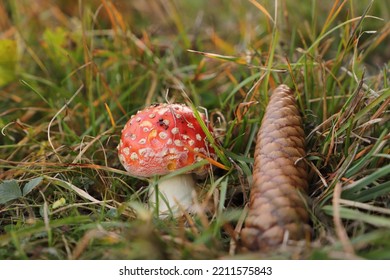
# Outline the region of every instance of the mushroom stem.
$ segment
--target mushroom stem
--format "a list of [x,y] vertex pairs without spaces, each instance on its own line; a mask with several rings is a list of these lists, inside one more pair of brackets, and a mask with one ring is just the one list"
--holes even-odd
[[[159,181],[155,187],[150,188],[149,193],[149,203],[152,208],[158,208],[158,212],[160,217],[167,217],[171,215],[176,216],[180,215],[182,209],[189,210],[193,203],[193,195],[195,191],[195,182],[191,174],[181,174],[165,179]],[[156,189],[158,194],[158,199],[156,193]]]

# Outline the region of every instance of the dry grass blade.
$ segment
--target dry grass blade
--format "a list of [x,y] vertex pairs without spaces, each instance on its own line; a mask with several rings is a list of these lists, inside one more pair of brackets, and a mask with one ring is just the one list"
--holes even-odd
[[47,176],[43,176],[43,178],[54,183],[55,184],[62,187],[74,192],[81,197],[87,200],[101,205],[111,209],[117,209],[103,201],[100,201],[96,199],[83,190],[68,182],[57,178]]
[[340,204],[340,197],[342,189],[341,187],[341,183],[337,183],[335,186],[334,191],[332,204],[333,206],[333,220],[335,227],[336,233],[338,237],[341,242],[345,252],[348,254],[354,255],[355,253],[354,249],[349,239],[345,229],[342,224],[339,212]]
[[262,5],[255,0],[248,0],[262,12],[274,25],[275,23],[275,22],[271,15],[268,12]]

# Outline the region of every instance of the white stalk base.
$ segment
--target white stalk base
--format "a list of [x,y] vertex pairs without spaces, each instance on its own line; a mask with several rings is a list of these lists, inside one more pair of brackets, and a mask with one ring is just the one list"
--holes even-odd
[[193,178],[191,174],[182,174],[164,180],[160,180],[157,188],[159,193],[158,200],[156,200],[156,188],[149,188],[149,204],[152,209],[156,209],[158,207],[159,216],[163,218],[170,216],[177,216],[190,209],[193,204],[193,197],[195,197],[195,183]]

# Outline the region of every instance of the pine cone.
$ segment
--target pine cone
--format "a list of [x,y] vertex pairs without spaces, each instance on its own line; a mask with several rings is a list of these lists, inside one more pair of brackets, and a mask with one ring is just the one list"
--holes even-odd
[[241,238],[245,246],[251,250],[265,250],[280,245],[286,238],[292,240],[310,239],[310,228],[308,224],[309,216],[307,208],[306,194],[308,187],[306,166],[302,159],[305,155],[305,138],[300,115],[296,105],[293,92],[285,85],[281,85],[273,91],[258,133],[254,157],[253,184],[251,188],[249,212],[245,222],[245,227],[241,233]]

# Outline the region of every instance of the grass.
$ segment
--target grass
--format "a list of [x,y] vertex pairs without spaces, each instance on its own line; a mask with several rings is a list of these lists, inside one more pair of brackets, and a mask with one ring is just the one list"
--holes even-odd
[[[387,1],[306,1],[305,5],[293,0],[277,1],[124,1],[94,0],[81,2],[15,0],[0,4],[0,69],[4,74],[0,83],[0,259],[199,259],[222,258],[340,259],[351,258],[388,259],[390,255],[390,237],[389,76],[389,5]],[[238,235],[246,214],[256,133],[268,100],[268,91],[283,82],[295,89],[305,126],[310,177],[311,216],[313,223],[313,240],[309,247],[295,246],[284,247],[276,252],[250,254],[241,248]],[[197,108],[206,108],[220,142],[218,147],[226,158],[219,159],[229,170],[217,168],[204,180],[199,180],[199,212],[182,218],[161,220],[145,207],[148,182],[128,176],[119,163],[116,151],[121,129],[130,116],[148,104],[164,101],[193,103]]]

